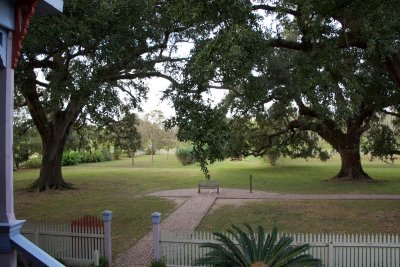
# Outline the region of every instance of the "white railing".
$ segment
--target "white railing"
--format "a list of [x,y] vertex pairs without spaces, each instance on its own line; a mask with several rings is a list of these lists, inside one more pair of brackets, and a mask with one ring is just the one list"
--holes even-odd
[[[371,266],[382,267],[400,267],[400,240],[398,235],[357,235],[335,234],[288,234],[294,238],[294,244],[299,244],[308,243],[311,247],[308,253],[323,261],[324,266],[333,267],[356,267],[363,266],[367,267]],[[167,266],[190,266],[194,260],[205,255],[209,250],[200,246],[207,242],[217,242],[214,235],[209,232],[177,233],[166,233],[162,232],[160,238],[160,242],[161,258],[165,259]]]
[[[12,251],[12,249],[17,249],[19,254],[23,257],[25,263],[29,263],[34,267],[65,267],[63,265],[27,239],[20,233],[21,227],[24,224],[25,220],[15,220],[10,224],[0,223],[0,234],[1,252],[8,251]],[[7,260],[7,257],[3,257],[0,263],[5,266],[14,266],[15,259],[11,259]]]
[[111,228],[106,225],[109,221],[97,219],[98,221],[91,218],[84,218],[69,224],[41,223],[26,222],[20,232],[30,241],[55,258],[59,259],[69,265],[88,265],[92,263],[99,263],[99,256],[105,256],[110,263],[111,261],[110,253],[111,249],[111,235]]

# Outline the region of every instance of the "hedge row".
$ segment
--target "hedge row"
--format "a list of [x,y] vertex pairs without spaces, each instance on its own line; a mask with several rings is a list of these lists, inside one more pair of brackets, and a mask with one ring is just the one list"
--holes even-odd
[[[111,161],[112,157],[111,153],[107,151],[97,151],[93,153],[85,151],[84,152],[70,151],[64,151],[61,166],[68,166],[77,165],[83,163],[91,163],[107,161]],[[42,160],[42,156],[38,156],[40,157],[31,158],[23,164],[27,168],[40,168]]]
[[85,151],[86,152],[69,151],[67,151],[63,153],[62,166],[68,166],[77,165],[83,163],[92,163],[99,162],[108,161],[112,160],[112,156],[110,152],[106,151],[97,151],[93,153]]

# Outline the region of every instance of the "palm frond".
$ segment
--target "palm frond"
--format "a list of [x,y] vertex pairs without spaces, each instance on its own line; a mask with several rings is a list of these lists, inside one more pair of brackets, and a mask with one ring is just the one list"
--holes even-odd
[[212,233],[217,237],[216,240],[220,243],[213,243],[209,242],[201,246],[211,249],[204,257],[195,260],[194,265],[209,265],[217,267],[250,267],[252,263],[260,262],[264,262],[270,267],[321,266],[321,260],[313,258],[310,254],[302,254],[309,249],[309,244],[299,245],[292,245],[294,238],[284,235],[278,239],[278,232],[276,227],[273,227],[271,233],[267,235],[262,227],[258,226],[256,233],[249,224],[245,224],[245,231],[234,225],[227,231],[228,235],[223,233],[218,232]]

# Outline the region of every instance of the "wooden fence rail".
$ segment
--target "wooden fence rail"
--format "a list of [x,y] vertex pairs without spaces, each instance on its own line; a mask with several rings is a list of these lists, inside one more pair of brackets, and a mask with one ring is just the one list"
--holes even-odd
[[[311,247],[308,253],[323,261],[324,266],[331,267],[400,267],[400,240],[398,235],[364,235],[328,234],[287,234],[294,238],[294,244],[300,244],[309,243]],[[168,233],[162,232],[160,238],[161,257],[165,259],[168,267],[190,266],[194,260],[206,254],[209,250],[205,248],[201,248],[201,244],[208,242],[218,242],[215,237],[211,232],[175,233]]]

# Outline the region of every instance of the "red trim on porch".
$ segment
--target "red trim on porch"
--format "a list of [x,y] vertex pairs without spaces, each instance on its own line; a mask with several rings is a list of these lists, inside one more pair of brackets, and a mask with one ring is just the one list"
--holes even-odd
[[34,14],[39,0],[18,0],[15,7],[15,29],[13,33],[13,38],[12,61],[12,67],[14,70],[17,66],[18,60],[21,54],[22,44],[28,30],[30,20]]

